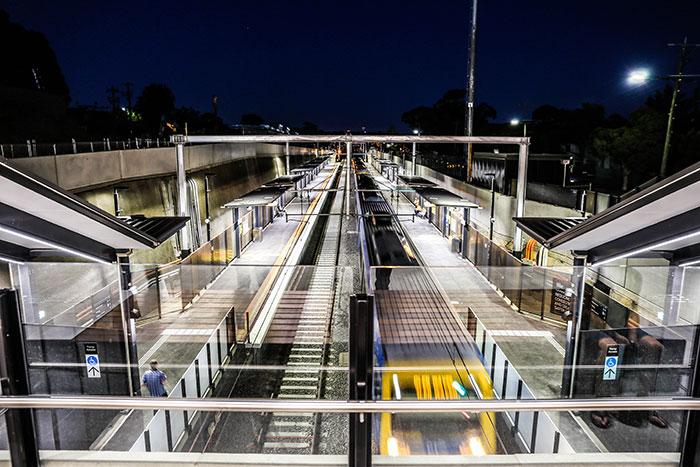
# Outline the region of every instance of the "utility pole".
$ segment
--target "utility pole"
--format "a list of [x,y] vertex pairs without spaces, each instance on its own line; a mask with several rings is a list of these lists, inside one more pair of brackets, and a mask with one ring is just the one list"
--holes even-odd
[[687,36],[682,43],[672,43],[666,44],[670,47],[680,47],[679,60],[676,75],[672,76],[675,78],[670,108],[669,111],[664,145],[659,177],[664,178],[666,174],[668,159],[670,148],[672,132],[672,126],[677,98],[680,89],[680,85],[683,78],[683,74],[684,68],[688,61],[690,53],[689,47],[700,47],[700,44],[688,44]]
[[[465,121],[465,136],[473,136],[474,105],[475,85],[475,71],[476,49],[477,17],[477,0],[472,0],[472,6],[470,31],[469,54],[468,74],[467,87],[466,112]],[[473,152],[472,143],[467,143],[467,181],[470,181],[472,177],[472,166]]]
[[124,88],[124,96],[126,100],[127,108],[129,111],[132,109],[133,89],[133,83],[127,82],[123,84]]

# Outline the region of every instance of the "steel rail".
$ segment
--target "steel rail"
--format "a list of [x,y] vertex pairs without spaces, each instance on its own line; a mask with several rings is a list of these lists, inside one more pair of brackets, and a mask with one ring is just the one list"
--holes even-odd
[[700,399],[684,398],[629,398],[512,400],[464,400],[446,401],[442,400],[378,401],[311,400],[249,399],[234,399],[132,398],[128,397],[62,396],[43,397],[27,396],[0,396],[0,409],[17,409],[21,408],[42,409],[62,409],[117,410],[129,409],[144,410],[187,410],[241,412],[276,412],[369,413],[391,412],[396,413],[446,413],[463,412],[550,411],[559,412],[568,411],[619,410],[700,410]]

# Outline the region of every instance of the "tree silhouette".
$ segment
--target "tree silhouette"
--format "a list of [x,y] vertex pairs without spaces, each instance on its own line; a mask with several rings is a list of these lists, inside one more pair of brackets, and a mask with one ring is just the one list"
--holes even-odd
[[152,83],[146,86],[137,100],[136,109],[142,116],[144,129],[150,136],[163,135],[163,127],[167,118],[171,116],[175,108],[175,96],[169,87],[163,84]]
[[265,122],[264,118],[254,113],[246,113],[241,116],[240,120],[240,124],[245,125],[249,125],[254,126],[261,125]]

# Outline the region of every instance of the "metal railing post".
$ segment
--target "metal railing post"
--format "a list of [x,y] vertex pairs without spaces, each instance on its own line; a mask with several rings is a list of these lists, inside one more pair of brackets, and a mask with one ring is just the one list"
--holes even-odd
[[77,154],[77,144],[75,139],[73,138],[71,139],[73,152],[75,154]]
[[580,335],[583,318],[584,309],[586,274],[586,264],[587,258],[585,254],[577,254],[574,256],[572,281],[575,295],[571,319],[567,322],[567,335],[561,391],[561,397],[566,398],[573,398],[575,393],[575,375],[579,357],[578,352],[580,345]]
[[[0,292],[0,355],[4,356],[0,363],[2,380],[2,391],[3,395],[26,396],[30,394],[30,388],[23,330],[17,295],[16,291],[3,288]],[[39,466],[39,456],[33,409],[9,409],[6,415],[7,434],[12,466]]]
[[119,254],[117,257],[117,262],[119,281],[119,295],[123,337],[124,341],[125,359],[127,370],[127,379],[129,387],[129,395],[136,396],[140,396],[141,392],[138,361],[138,354],[136,342],[135,325],[136,311],[134,305],[134,297],[132,291],[132,278],[129,257],[125,254]]
[[[353,401],[372,401],[373,377],[373,296],[364,294],[350,296],[349,377],[349,399]],[[370,413],[354,413],[349,415],[349,467],[370,467],[372,463],[372,417]]]

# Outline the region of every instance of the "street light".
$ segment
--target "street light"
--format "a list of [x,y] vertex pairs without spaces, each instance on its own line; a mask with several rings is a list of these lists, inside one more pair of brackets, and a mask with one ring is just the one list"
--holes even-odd
[[517,126],[522,123],[523,125],[523,136],[526,137],[527,135],[527,123],[531,123],[534,121],[532,120],[521,120],[517,118],[512,118],[510,121],[510,125],[513,126]]
[[645,84],[649,81],[650,77],[650,71],[647,69],[637,69],[629,72],[628,77],[627,75],[626,83],[631,86],[636,86]]
[[671,139],[673,115],[675,110],[677,96],[679,92],[682,79],[696,79],[700,78],[700,74],[684,74],[683,71],[685,66],[688,61],[690,52],[688,47],[700,47],[700,44],[689,44],[686,37],[682,43],[669,43],[668,46],[676,47],[680,47],[679,61],[676,74],[672,75],[658,76],[652,76],[648,69],[637,69],[630,71],[626,80],[627,84],[633,86],[641,86],[653,79],[658,80],[674,80],[674,84],[670,107],[668,114],[668,118],[664,145],[660,170],[659,174],[661,178],[665,178]]
[[[416,175],[416,160],[417,146],[416,142],[413,142],[412,149],[412,175]],[[414,128],[413,130],[413,134],[419,136],[421,135],[422,131],[420,128]]]

